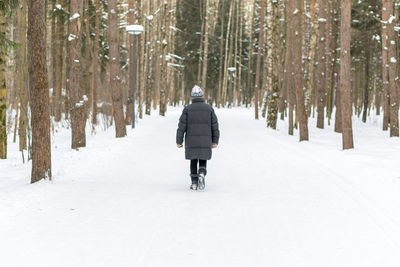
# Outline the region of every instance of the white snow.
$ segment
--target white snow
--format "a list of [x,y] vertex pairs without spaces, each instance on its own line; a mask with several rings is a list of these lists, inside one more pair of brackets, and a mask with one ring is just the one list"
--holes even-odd
[[68,41],[72,41],[76,39],[76,35],[73,34],[69,34],[68,39]]
[[392,57],[390,59],[391,64],[392,63],[396,63],[397,62],[396,58]]
[[388,133],[381,130],[381,117],[370,116],[366,125],[354,118],[355,150],[341,151],[341,136],[333,132],[332,125],[323,130],[315,128],[315,119],[310,120],[310,142],[298,143],[298,136],[287,136],[287,124],[279,121],[278,131],[267,129],[264,120],[254,121],[252,109],[216,110],[220,123],[221,135],[220,144],[209,163],[205,192],[190,192],[189,187],[189,162],[184,160],[184,150],[175,147],[175,132],[181,108],[169,108],[167,117],[153,115],[140,121],[136,130],[128,129],[128,137],[116,139],[114,130],[103,131],[99,126],[96,135],[90,135],[90,124],[87,133],[87,147],[78,151],[70,149],[70,129],[55,128],[52,139],[53,182],[44,181],[29,185],[30,163],[23,166],[18,146],[9,139],[9,159],[0,161],[0,234],[1,266],[58,266],[128,266],[143,267],[152,266],[185,267],[257,266],[336,267],[372,266],[400,267],[400,174],[399,170],[400,146],[399,138],[389,138]]
[[78,13],[74,13],[73,16],[70,17],[70,21],[71,21],[80,17],[80,14]]

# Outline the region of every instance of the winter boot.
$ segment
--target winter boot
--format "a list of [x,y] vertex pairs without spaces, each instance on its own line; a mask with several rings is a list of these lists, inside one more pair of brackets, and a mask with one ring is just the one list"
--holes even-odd
[[198,185],[198,189],[200,190],[204,190],[205,188],[205,178],[207,171],[205,168],[200,168],[199,170]]
[[191,177],[192,183],[190,187],[191,190],[197,190],[198,188],[199,175],[197,174],[192,174],[190,175]]

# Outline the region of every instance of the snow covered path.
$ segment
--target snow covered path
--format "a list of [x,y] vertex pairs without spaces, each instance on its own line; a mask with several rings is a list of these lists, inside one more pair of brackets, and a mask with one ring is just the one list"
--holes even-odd
[[214,150],[213,160],[209,164],[205,192],[190,192],[189,187],[189,162],[184,160],[184,151],[175,147],[175,132],[180,109],[171,109],[165,119],[154,115],[141,121],[137,130],[128,132],[129,136],[123,139],[114,139],[112,130],[88,137],[88,147],[78,151],[70,151],[69,132],[63,129],[53,137],[53,183],[45,181],[29,186],[30,166],[22,164],[15,145],[11,144],[9,160],[0,162],[0,266],[79,266],[190,267],[194,266],[209,267],[241,266],[306,267],[391,267],[400,266],[400,139],[390,139],[380,129],[376,119],[365,125],[355,122],[356,151],[340,151],[341,137],[330,130],[318,130],[311,126],[311,143],[298,143],[296,137],[287,137],[285,124],[279,125],[280,131],[266,129],[265,122],[252,120],[252,109],[216,110],[220,121],[221,137],[219,149]]

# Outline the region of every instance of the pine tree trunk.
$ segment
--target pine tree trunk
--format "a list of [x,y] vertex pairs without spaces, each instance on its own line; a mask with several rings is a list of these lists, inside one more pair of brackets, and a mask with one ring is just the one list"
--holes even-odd
[[[6,87],[6,73],[5,75],[6,67],[6,54],[3,47],[0,52],[0,159],[7,159],[7,108]],[[0,34],[5,37],[6,32],[5,21],[5,17],[2,15],[0,15]]]
[[365,64],[364,72],[365,70],[364,77],[364,104],[362,120],[365,124],[367,120],[368,107],[369,105],[369,85],[370,65],[370,52],[371,54],[370,47],[369,48],[370,44],[368,38],[366,41],[366,47],[365,56],[366,54],[365,62],[364,66]]
[[[64,25],[65,21],[63,17],[59,15],[56,20],[55,41],[55,61],[54,74],[55,82],[53,90],[54,94],[54,111],[55,121],[57,122],[61,121],[62,99],[61,101],[62,94],[63,72],[64,74],[63,67],[64,46],[65,42]],[[63,9],[66,7],[64,0],[59,3]]]
[[118,9],[117,5],[116,0],[109,0],[108,11],[108,15],[109,21],[108,30],[109,48],[110,60],[109,64],[110,72],[110,88],[111,88],[114,116],[116,135],[117,138],[126,136],[126,126],[124,118],[124,113],[122,104],[121,81],[120,75],[119,56],[119,22]]
[[296,28],[295,30],[294,39],[294,44],[293,59],[293,63],[294,77],[296,96],[296,112],[300,130],[300,136],[299,134],[300,141],[308,141],[309,138],[308,133],[308,119],[305,107],[305,102],[303,87],[302,61],[302,47],[301,45],[303,40],[302,33],[302,16],[304,8],[302,1],[295,2],[291,0],[291,4],[295,7],[291,10],[295,10],[290,14],[293,14],[293,23]]
[[246,91],[244,94],[245,96],[246,108],[251,101],[251,92],[252,92],[251,88],[253,88],[252,84],[253,78],[253,63],[254,39],[253,32],[255,16],[256,5],[256,1],[254,0],[253,0],[252,15],[250,19],[249,38],[250,38],[249,45],[249,62],[248,66],[247,87]]
[[338,43],[339,19],[337,15],[339,11],[338,2],[335,1],[331,6],[332,12],[331,17],[330,15],[331,21],[332,37],[330,43],[330,53],[331,55],[329,77],[328,104],[327,109],[328,125],[332,124],[331,123],[331,119],[333,111],[333,106],[335,105],[334,101],[335,95],[335,87],[337,87],[337,81],[336,77],[338,66],[337,61],[338,51],[337,53]]
[[22,151],[27,149],[27,143],[28,107],[28,80],[27,57],[27,46],[26,42],[27,26],[27,5],[26,0],[21,1],[21,7],[17,10],[19,33],[19,44],[17,61],[18,67],[18,83],[20,98],[20,105],[19,130],[18,128],[19,136],[19,150]]
[[93,49],[92,69],[91,96],[92,100],[91,102],[92,124],[92,131],[94,131],[94,128],[97,123],[97,97],[98,79],[99,75],[98,71],[99,61],[99,46],[100,28],[101,6],[100,0],[96,0],[95,3],[95,33]]
[[390,15],[387,7],[388,3],[387,0],[382,0],[382,21],[383,21],[381,30],[382,34],[382,74],[383,96],[383,111],[384,115],[383,120],[383,130],[387,132],[389,125],[389,116],[390,112],[389,107],[389,80],[388,50],[389,50],[388,45],[388,20]]
[[51,153],[50,128],[49,93],[48,78],[46,56],[46,44],[45,3],[42,1],[32,0],[28,0],[28,30],[27,34],[28,42],[28,59],[29,87],[31,114],[32,136],[32,166],[31,183],[33,183],[46,178],[51,180]]
[[[224,66],[223,47],[224,35],[223,37],[224,29],[224,16],[220,16],[221,18],[221,26],[220,45],[220,49],[219,54],[220,58],[219,71],[218,87],[216,99],[216,104],[218,108],[220,107],[221,103],[221,96],[223,80]],[[222,1],[222,14],[224,14],[225,10],[225,1]]]
[[278,111],[278,104],[280,92],[280,56],[280,52],[281,48],[279,43],[280,41],[280,35],[279,24],[280,18],[279,5],[279,1],[275,2],[271,0],[268,0],[270,8],[268,18],[269,23],[267,23],[271,29],[269,30],[268,45],[268,53],[267,57],[268,71],[269,75],[267,83],[267,90],[269,90],[268,97],[268,105],[267,126],[275,130],[277,125]]
[[[146,54],[147,62],[148,60],[146,75],[147,73],[146,80],[146,95],[145,93],[146,101],[146,110],[145,114],[150,116],[151,112],[152,92],[152,80],[153,64],[152,59],[153,59],[152,55],[154,50],[154,43],[153,20],[150,20],[148,24],[146,37],[147,35],[148,37],[148,41],[146,42],[147,50]],[[152,11],[152,1],[148,1],[149,7],[149,13],[153,12]]]
[[169,23],[168,6],[168,2],[165,1],[163,5],[163,22],[161,32],[162,30],[161,39],[162,52],[161,67],[161,78],[167,82],[160,83],[160,108],[159,113],[161,116],[165,116],[166,111],[167,107],[167,94],[169,82],[168,78],[167,63],[167,52],[170,45],[167,40],[168,40]]
[[294,35],[296,26],[293,14],[295,8],[291,2],[292,1],[287,1],[285,9],[286,15],[287,24],[286,29],[286,39],[285,64],[284,79],[283,86],[287,93],[289,112],[288,116],[289,118],[289,123],[288,134],[293,136],[294,132],[294,122],[293,113],[295,102],[295,89],[294,76],[295,70],[293,69],[294,65],[294,53],[295,48],[298,44],[293,43],[295,39]]
[[351,0],[343,0],[341,3],[341,12],[342,10],[340,31],[341,37],[340,75],[340,85],[339,83],[340,90],[342,119],[342,129],[343,149],[351,149],[354,147],[353,142],[352,119],[352,108],[351,85],[351,56],[350,52],[351,32],[351,7],[352,5]]
[[208,47],[209,35],[209,20],[208,16],[209,16],[208,12],[209,6],[209,1],[211,0],[206,0],[206,6],[205,13],[206,11],[205,20],[205,31],[204,29],[205,34],[204,39],[204,43],[203,64],[202,74],[201,83],[202,88],[207,92],[208,92],[206,85],[207,81],[207,77],[208,57],[208,51],[209,45]]
[[264,28],[265,8],[265,0],[261,0],[260,28],[259,37],[259,44],[257,58],[256,72],[256,76],[254,94],[255,117],[255,119],[259,119],[259,91],[260,79],[261,65],[262,57],[264,53]]
[[388,21],[388,29],[387,27],[388,35],[388,42],[387,44],[389,49],[388,53],[389,75],[389,86],[390,102],[389,106],[390,114],[390,137],[399,137],[399,114],[398,91],[399,93],[398,84],[398,73],[396,48],[396,43],[395,36],[396,34],[394,29],[396,20],[394,16],[393,9],[393,0],[388,0],[386,7],[390,17]]
[[231,2],[229,16],[225,41],[225,52],[223,70],[222,68],[223,74],[223,79],[220,98],[220,103],[221,101],[223,108],[226,104],[225,100],[225,96],[227,83],[228,77],[227,69],[229,66],[229,57],[230,53],[229,44],[230,36],[231,32],[232,20],[234,10],[234,4],[232,0]]
[[[129,59],[129,77],[128,75],[129,83],[128,81],[129,86],[128,95],[128,99],[126,107],[126,124],[129,125],[132,123],[132,119],[133,101],[132,97],[133,95],[133,87],[134,73],[133,62],[131,62],[134,57],[133,52],[134,54],[134,38],[136,38],[132,35],[128,35]],[[135,22],[135,7],[134,0],[128,0],[128,24],[132,26]]]
[[84,99],[84,88],[82,88],[82,74],[83,70],[81,48],[82,50],[82,42],[81,35],[82,37],[83,15],[83,2],[78,0],[71,0],[70,4],[71,11],[70,16],[70,31],[68,39],[69,41],[69,62],[70,68],[69,75],[70,91],[69,89],[70,97],[71,125],[72,135],[72,143],[71,145],[72,149],[76,149],[80,147],[85,147],[86,145],[85,127],[86,123],[85,109],[86,99]]
[[326,32],[327,28],[326,25],[327,9],[326,0],[319,0],[319,8],[318,23],[319,21],[318,30],[318,52],[317,77],[316,88],[317,110],[318,115],[317,120],[317,127],[323,130],[324,126],[325,109],[326,101],[326,71],[327,73],[326,64]]

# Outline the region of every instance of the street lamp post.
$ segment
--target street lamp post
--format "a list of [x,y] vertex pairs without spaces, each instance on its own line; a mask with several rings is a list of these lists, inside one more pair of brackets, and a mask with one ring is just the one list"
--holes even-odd
[[132,46],[133,52],[132,64],[133,72],[133,81],[132,102],[132,128],[135,128],[135,101],[136,81],[136,71],[137,67],[136,52],[136,35],[140,35],[144,30],[143,26],[139,25],[127,25],[126,28],[127,33],[133,35],[133,48]]
[[228,70],[230,74],[231,83],[230,88],[231,86],[230,103],[230,107],[234,106],[233,105],[233,77],[234,73],[236,70],[236,68],[234,67],[229,67]]

